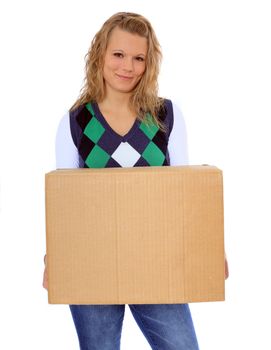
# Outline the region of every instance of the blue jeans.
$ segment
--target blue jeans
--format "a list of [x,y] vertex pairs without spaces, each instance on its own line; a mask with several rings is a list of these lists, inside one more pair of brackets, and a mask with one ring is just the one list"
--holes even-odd
[[[199,350],[198,345],[188,304],[134,304],[129,306],[134,318],[153,350]],[[81,350],[120,350],[120,345],[121,333],[125,309],[125,305],[70,305],[70,308],[78,336]]]

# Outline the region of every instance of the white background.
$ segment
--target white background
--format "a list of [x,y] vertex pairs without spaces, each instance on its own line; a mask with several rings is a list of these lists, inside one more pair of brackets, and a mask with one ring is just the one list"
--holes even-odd
[[[0,287],[1,299],[0,316],[1,328],[0,349],[78,349],[77,338],[68,306],[47,305],[47,292],[41,287],[45,246],[44,195],[44,174],[54,168],[54,137],[59,120],[78,96],[84,74],[84,58],[93,36],[107,18],[117,11],[133,11],[143,14],[151,21],[162,46],[164,55],[160,83],[160,94],[178,102],[183,112],[187,127],[190,164],[214,164],[223,170],[225,195],[225,239],[230,268],[230,279],[226,282],[227,302],[192,304],[191,308],[201,350],[258,349],[271,349],[270,330],[271,295],[270,278],[270,247],[268,238],[271,233],[270,214],[270,173],[271,61],[270,39],[271,27],[269,1],[213,0],[169,1],[155,2],[143,0],[105,1],[9,0],[0,4],[0,22],[1,146],[1,182]],[[122,349],[151,349],[132,317],[127,306],[122,336]]]

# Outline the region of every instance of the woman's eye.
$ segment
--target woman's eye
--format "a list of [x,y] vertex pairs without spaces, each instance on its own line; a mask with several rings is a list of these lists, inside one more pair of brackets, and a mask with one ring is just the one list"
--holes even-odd
[[136,60],[140,61],[141,62],[145,61],[144,60],[144,58],[140,56],[135,58],[137,59]]
[[123,54],[118,52],[114,53],[114,56],[117,57],[122,58],[123,56]]

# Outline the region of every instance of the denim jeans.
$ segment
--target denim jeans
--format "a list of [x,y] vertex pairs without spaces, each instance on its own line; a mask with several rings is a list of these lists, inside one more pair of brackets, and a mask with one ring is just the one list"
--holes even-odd
[[[134,318],[153,350],[199,350],[193,324],[188,304],[130,304],[129,306]],[[78,336],[81,350],[120,350],[120,345],[121,333],[125,309],[125,305],[69,305]]]

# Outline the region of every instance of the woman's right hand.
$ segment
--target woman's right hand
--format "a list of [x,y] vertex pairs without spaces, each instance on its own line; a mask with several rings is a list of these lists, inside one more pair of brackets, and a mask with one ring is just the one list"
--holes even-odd
[[43,277],[43,286],[47,291],[48,289],[48,281],[47,266],[47,258],[45,254],[44,259],[44,263],[45,265]]

